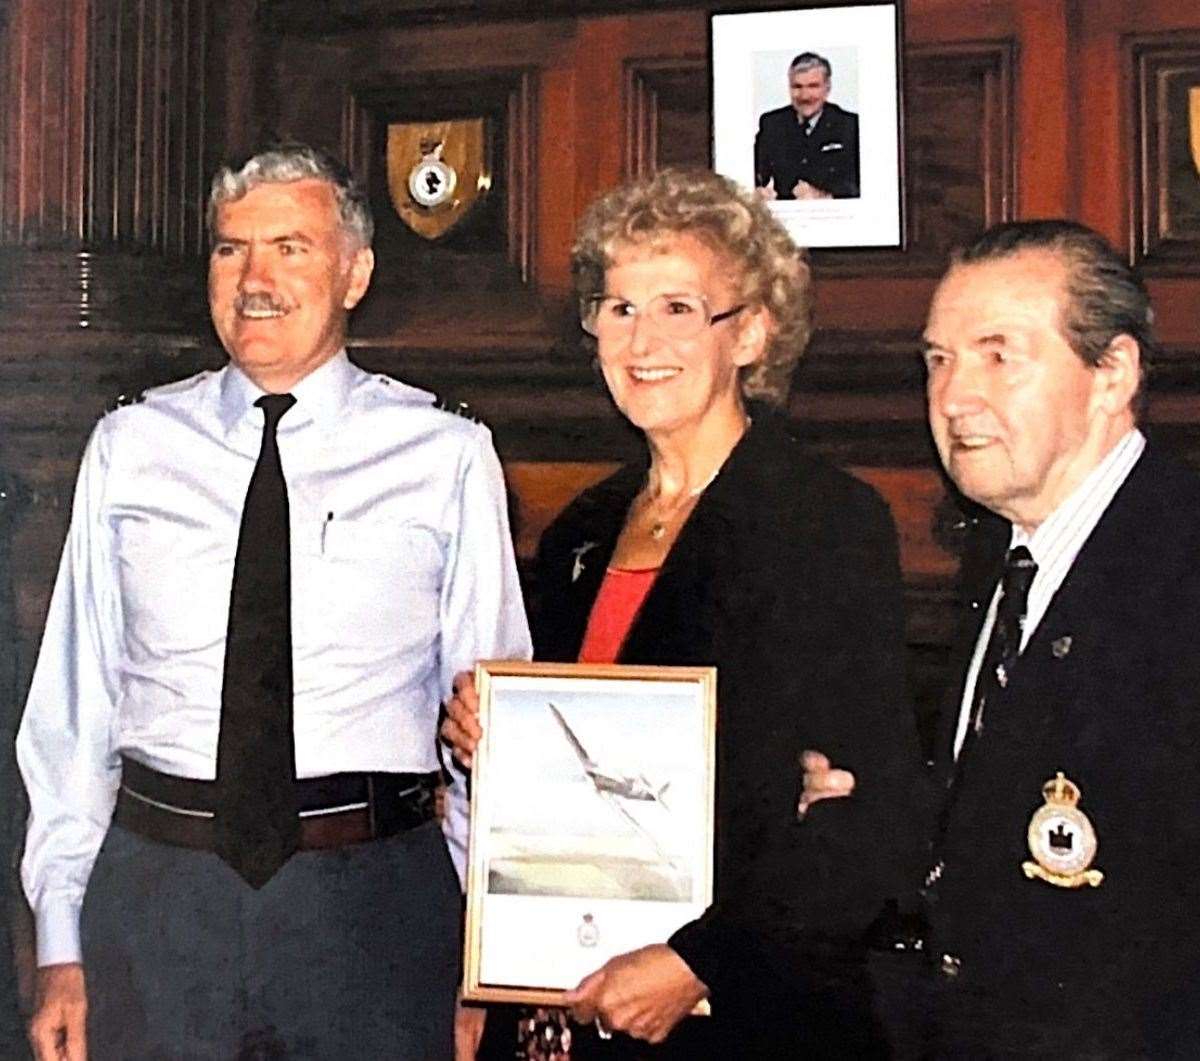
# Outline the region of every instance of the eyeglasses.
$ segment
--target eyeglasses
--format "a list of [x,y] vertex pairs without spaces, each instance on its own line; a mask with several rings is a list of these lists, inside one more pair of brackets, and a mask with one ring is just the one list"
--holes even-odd
[[693,339],[706,328],[734,316],[745,308],[745,303],[716,314],[711,313],[707,301],[703,296],[680,294],[661,294],[639,307],[627,300],[614,296],[597,295],[582,304],[581,323],[584,330],[599,339],[627,339],[633,332],[638,316],[644,316],[664,338],[678,340]]

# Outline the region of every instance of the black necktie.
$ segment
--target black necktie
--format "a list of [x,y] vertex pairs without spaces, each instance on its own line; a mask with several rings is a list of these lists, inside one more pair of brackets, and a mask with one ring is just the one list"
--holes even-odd
[[290,534],[288,498],[276,438],[278,422],[295,403],[293,395],[265,395],[255,403],[265,413],[260,453],[250,481],[241,520],[232,583],[224,669],[217,761],[216,851],[254,888],[262,887],[298,848],[299,822],[294,792],[295,770],[290,582]]
[[995,619],[975,686],[970,721],[959,756],[960,761],[983,727],[985,710],[989,700],[994,700],[1007,685],[1019,656],[1030,588],[1038,569],[1028,548],[1022,545],[1011,549],[1006,555]]

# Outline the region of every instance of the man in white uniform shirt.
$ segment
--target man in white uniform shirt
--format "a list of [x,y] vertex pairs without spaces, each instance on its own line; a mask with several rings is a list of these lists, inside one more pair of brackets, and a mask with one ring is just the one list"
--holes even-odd
[[[453,675],[483,657],[527,657],[530,647],[511,548],[501,470],[485,428],[437,409],[431,395],[354,367],[344,353],[345,322],[370,282],[372,221],[365,197],[337,162],[304,146],[289,144],[217,173],[210,202],[209,308],[230,365],[154,391],[100,421],[83,456],[70,528],[17,744],[31,806],[22,876],[37,925],[38,1001],[30,1032],[38,1058],[231,1057],[235,1056],[449,1058],[459,955],[460,891],[433,807],[439,779],[434,727]],[[449,797],[452,846],[462,844],[458,784]]]

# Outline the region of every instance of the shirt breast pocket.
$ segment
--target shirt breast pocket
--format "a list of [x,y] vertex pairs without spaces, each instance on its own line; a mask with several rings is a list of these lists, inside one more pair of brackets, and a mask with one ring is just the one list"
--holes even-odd
[[410,640],[421,640],[438,629],[438,611],[444,561],[442,537],[431,527],[416,523],[332,519],[324,523],[315,535],[301,535],[311,544],[303,561],[313,577],[295,578],[297,637],[329,638],[331,634],[344,636],[362,644],[376,643],[393,648]]

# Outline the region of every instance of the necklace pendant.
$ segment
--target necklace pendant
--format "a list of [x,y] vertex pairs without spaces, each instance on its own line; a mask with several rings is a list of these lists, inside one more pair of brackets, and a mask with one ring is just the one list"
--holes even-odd
[[666,527],[664,523],[660,522],[656,522],[651,527],[649,532],[651,537],[656,541],[662,539],[666,531]]

